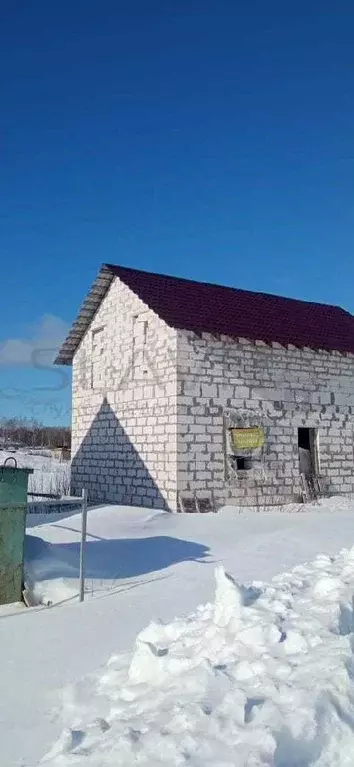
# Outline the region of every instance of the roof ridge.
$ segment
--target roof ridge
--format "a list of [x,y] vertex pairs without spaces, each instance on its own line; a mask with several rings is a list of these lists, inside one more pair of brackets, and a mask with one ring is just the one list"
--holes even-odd
[[128,272],[146,276],[150,278],[156,277],[182,283],[229,291],[240,292],[251,296],[264,297],[313,306],[317,306],[331,308],[339,310],[343,312],[348,316],[353,317],[353,315],[342,307],[338,305],[324,302],[311,301],[304,299],[291,297],[274,293],[270,293],[263,291],[256,291],[245,288],[240,288],[220,283],[208,282],[184,277],[180,277],[160,272],[154,272],[125,266],[118,264],[112,264],[104,263],[103,266],[114,273],[115,270],[123,270]]

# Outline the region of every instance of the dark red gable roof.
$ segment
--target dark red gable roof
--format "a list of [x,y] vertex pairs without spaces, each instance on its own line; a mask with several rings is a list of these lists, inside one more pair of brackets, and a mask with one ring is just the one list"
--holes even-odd
[[354,317],[339,307],[307,302],[183,279],[113,265],[103,264],[55,360],[56,364],[71,364],[75,353],[111,283],[117,277],[133,291],[163,320],[172,328],[189,330],[199,333],[205,332],[268,342],[277,342],[285,346],[291,343],[295,346],[354,353]]
[[291,344],[301,347],[307,346],[316,349],[335,350],[354,353],[354,316],[338,307],[292,299],[156,274],[113,265],[106,265],[107,269],[121,280],[132,290],[162,319],[169,325],[174,328],[214,334],[222,334],[267,342],[277,342],[284,345]]

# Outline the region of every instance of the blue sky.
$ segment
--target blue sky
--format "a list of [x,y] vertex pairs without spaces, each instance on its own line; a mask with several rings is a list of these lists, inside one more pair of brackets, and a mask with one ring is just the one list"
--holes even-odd
[[248,2],[193,0],[176,2],[132,0],[128,3],[33,0],[29,3],[8,3],[2,10],[1,41],[1,118],[0,229],[2,262],[0,318],[0,416],[16,413],[41,418],[48,423],[68,423],[70,416],[70,371],[44,370],[51,353],[33,361],[33,349],[53,348],[63,336],[102,261],[341,305],[354,312],[354,173],[354,10],[352,2]]

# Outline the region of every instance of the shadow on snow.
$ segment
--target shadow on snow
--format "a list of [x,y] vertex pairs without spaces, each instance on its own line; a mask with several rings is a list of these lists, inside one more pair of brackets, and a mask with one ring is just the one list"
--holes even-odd
[[[85,550],[85,578],[98,579],[124,579],[160,571],[178,563],[190,561],[197,562],[205,562],[210,550],[205,545],[168,536],[156,536],[143,538],[102,539],[87,542]],[[36,536],[27,535],[25,541],[25,563],[33,570],[36,580],[48,580],[56,578],[77,578],[79,573],[79,542],[59,543],[49,543]]]

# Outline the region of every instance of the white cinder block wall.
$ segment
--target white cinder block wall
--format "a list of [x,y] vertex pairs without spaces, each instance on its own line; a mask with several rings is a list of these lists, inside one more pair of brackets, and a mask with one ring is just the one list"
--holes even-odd
[[177,332],[168,328],[120,279],[115,278],[100,306],[74,357],[73,366],[72,465],[72,492],[79,495],[83,486],[87,487],[91,499],[137,505],[176,508],[177,476],[176,436],[177,430],[176,359]]
[[[325,476],[328,490],[334,493],[352,493],[354,489],[353,437],[354,389],[354,355],[282,347],[278,344],[267,345],[262,342],[235,341],[227,337],[215,338],[207,334],[197,335],[191,332],[178,331],[178,424],[177,447],[178,461],[177,482],[179,491],[213,491],[219,505],[231,498],[239,505],[279,504],[299,499],[300,487],[298,441],[298,427],[310,427],[318,429],[320,472]],[[241,427],[258,426],[264,428],[266,440],[259,463],[250,471],[239,471],[236,476],[226,479],[225,454],[225,421]]]

